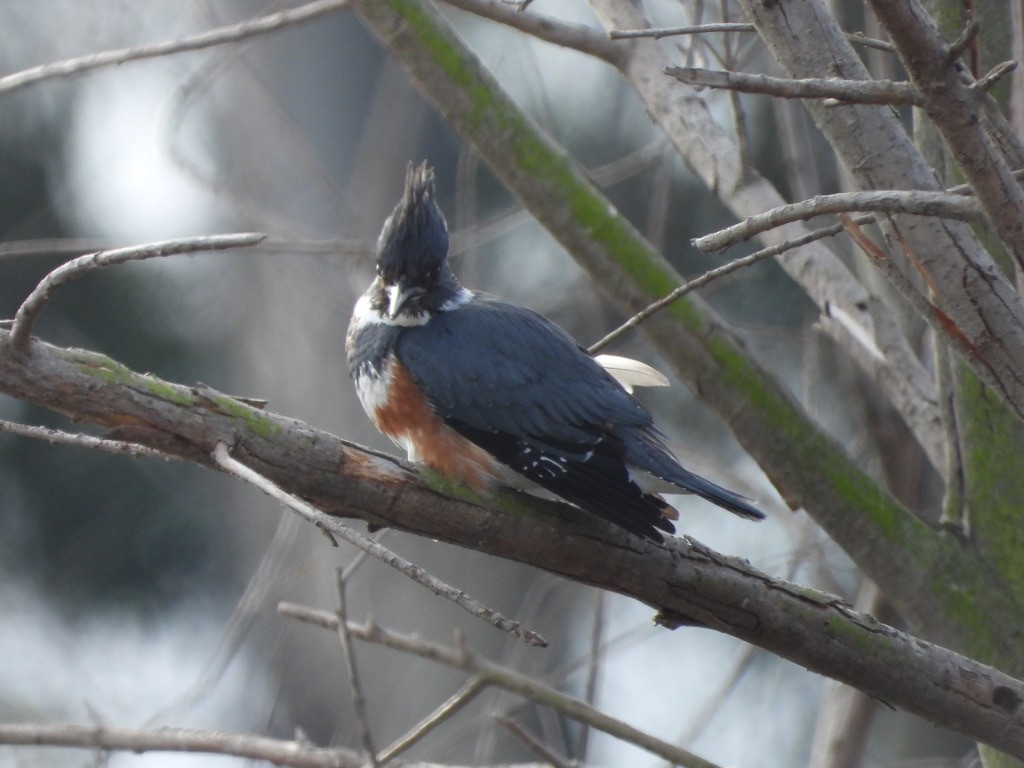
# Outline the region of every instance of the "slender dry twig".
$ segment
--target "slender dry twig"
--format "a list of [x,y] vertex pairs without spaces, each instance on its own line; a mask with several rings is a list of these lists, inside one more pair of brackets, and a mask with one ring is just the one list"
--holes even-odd
[[950,43],[947,52],[947,61],[951,63],[961,55],[971,44],[980,30],[980,22],[978,18],[974,17],[969,19],[964,28],[958,35],[957,38]]
[[[747,175],[751,168],[751,160],[750,143],[746,126],[746,118],[739,89],[731,89],[727,92],[730,102],[733,120],[733,128],[738,155],[738,161],[742,174]],[[734,52],[732,35],[725,35],[722,41],[722,53],[720,62],[726,71],[735,71],[741,66]],[[720,12],[724,21],[728,22],[728,0],[719,0]]]
[[337,632],[342,648],[350,684],[352,705],[358,730],[365,754],[371,766],[376,768],[380,765],[374,745],[367,712],[365,696],[362,687],[350,636],[347,607],[346,583],[342,568],[336,568],[336,581],[338,601],[338,617]]
[[727,32],[755,32],[753,24],[742,22],[719,22],[671,27],[610,30],[607,35],[611,39],[651,38],[660,39],[665,37]]
[[939,410],[941,415],[943,443],[946,447],[945,463],[942,468],[945,484],[939,526],[944,530],[952,532],[962,540],[970,537],[970,511],[966,483],[964,428],[957,406],[956,366],[948,345],[935,342],[933,355],[936,372],[936,387]]
[[[720,22],[672,27],[609,30],[608,37],[614,39],[654,38],[659,39],[670,36],[697,35],[711,33],[734,32],[753,32],[757,30],[753,24],[744,22]],[[845,34],[852,43],[879,50],[891,52],[895,50],[893,45],[887,41],[870,38],[859,32],[850,32]]]
[[[108,240],[96,238],[41,238],[37,239],[17,240],[0,243],[0,259],[33,256],[78,256],[119,247]],[[273,235],[258,245],[261,252],[296,255],[364,257],[373,252],[374,242],[370,240],[350,239],[291,239]]]
[[159,458],[165,460],[180,460],[181,457],[161,451],[152,447],[126,441],[103,438],[77,433],[71,433],[40,426],[25,425],[0,419],[0,431],[21,436],[42,440],[53,445],[68,445],[135,457]]
[[302,6],[170,41],[106,51],[49,63],[10,74],[0,78],[0,94],[50,79],[68,77],[99,68],[119,65],[127,62],[159,57],[231,43],[278,30],[344,8],[349,0],[318,0]]
[[[540,758],[555,768],[579,768],[580,763],[576,761],[571,761],[560,755],[526,730],[523,726],[503,716],[497,715],[494,719],[528,747]],[[581,761],[586,758],[581,756]]]
[[109,240],[97,238],[39,238],[37,239],[13,240],[0,243],[0,259],[39,255],[48,256],[76,256],[111,248],[112,244]]
[[747,93],[761,94],[790,99],[834,99],[845,103],[902,105],[907,104],[920,105],[920,99],[911,83],[880,80],[823,79],[815,78],[793,79],[774,77],[760,74],[708,69],[693,67],[667,67],[665,73],[684,83],[700,88],[725,89]]
[[1007,60],[993,67],[988,73],[971,84],[972,90],[979,91],[988,91],[1003,77],[1015,71],[1019,63],[1013,60]]
[[[342,576],[346,581],[350,579],[366,560],[370,556],[366,551],[360,550],[352,560],[344,568]],[[389,529],[382,529],[374,535],[374,540],[379,543],[381,539],[389,533]]]
[[[401,634],[383,628],[370,622],[359,625],[349,625],[349,631],[353,637],[436,662],[478,676],[486,684],[499,687],[522,696],[540,705],[554,709],[564,715],[628,742],[681,766],[689,768],[717,768],[714,764],[690,752],[656,738],[637,729],[524,674],[479,657],[463,645],[452,647],[429,642],[419,637]],[[335,631],[339,622],[336,614],[286,602],[278,605],[278,610],[282,615]]]
[[263,241],[267,235],[259,233],[241,233],[162,241],[149,244],[98,252],[79,257],[62,265],[48,274],[33,290],[17,310],[11,330],[10,343],[13,349],[22,352],[26,351],[32,323],[58,287],[74,280],[92,270],[136,260],[141,260],[178,254],[220,250],[252,246]]
[[856,211],[863,212],[898,213],[949,218],[970,222],[977,221],[980,207],[974,198],[950,194],[944,191],[916,190],[869,190],[816,196],[811,199],[781,206],[750,217],[737,224],[693,240],[693,244],[703,252],[716,252],[749,239],[765,231],[793,222],[825,214],[835,214]]
[[297,768],[362,768],[365,759],[357,753],[347,749],[317,747],[304,743],[238,733],[174,728],[144,729],[68,724],[34,723],[0,724],[0,740],[1,744],[83,748],[94,750],[144,752],[180,752],[228,755]]
[[[603,639],[605,624],[605,610],[607,599],[604,590],[595,590],[595,606],[587,665],[587,675],[585,687],[584,699],[589,706],[595,704],[601,668]],[[590,731],[589,726],[584,722],[580,735],[578,752],[580,760],[585,761],[587,757]]]
[[630,329],[637,326],[652,315],[668,306],[686,294],[703,287],[716,279],[763,260],[818,240],[833,236],[844,230],[842,223],[809,232],[799,237],[755,252],[708,271],[678,287],[661,299],[649,305],[631,317],[625,322],[589,347],[587,352],[595,354]]
[[255,486],[325,531],[337,536],[394,568],[436,594],[452,601],[475,616],[482,618],[493,626],[521,638],[530,645],[544,647],[548,642],[539,634],[487,607],[462,592],[432,576],[420,567],[402,558],[368,537],[361,534],[306,502],[286,492],[267,478],[238,461],[231,456],[225,443],[218,442],[212,455],[215,463],[225,471]]
[[386,764],[398,755],[412,747],[438,726],[452,717],[474,699],[486,686],[484,680],[478,676],[472,676],[462,687],[419,723],[380,753],[377,759],[380,764]]

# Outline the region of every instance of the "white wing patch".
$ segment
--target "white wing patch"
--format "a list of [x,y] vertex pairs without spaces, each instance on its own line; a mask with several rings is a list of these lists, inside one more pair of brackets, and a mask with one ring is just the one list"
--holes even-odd
[[597,355],[594,359],[629,393],[633,392],[634,387],[644,387],[669,386],[669,381],[661,372],[642,362],[623,357],[611,355]]

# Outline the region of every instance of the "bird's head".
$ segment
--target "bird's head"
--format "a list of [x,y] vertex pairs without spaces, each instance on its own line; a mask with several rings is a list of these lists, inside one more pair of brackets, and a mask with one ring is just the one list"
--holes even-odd
[[434,172],[424,161],[418,166],[409,165],[402,197],[384,224],[376,246],[378,309],[392,320],[419,317],[441,310],[461,288],[447,264],[449,240],[446,222],[434,199]]

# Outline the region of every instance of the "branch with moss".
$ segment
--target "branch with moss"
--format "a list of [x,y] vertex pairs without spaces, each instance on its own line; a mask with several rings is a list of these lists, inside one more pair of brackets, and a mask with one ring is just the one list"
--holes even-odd
[[133,442],[212,469],[219,468],[213,457],[218,444],[230,445],[234,456],[290,493],[305,498],[330,515],[356,518],[529,564],[574,580],[627,595],[655,608],[662,626],[698,625],[733,635],[822,674],[847,682],[872,696],[1008,752],[1024,756],[1024,724],[1019,705],[1024,699],[1024,684],[992,668],[900,632],[852,609],[840,599],[765,575],[742,560],[721,555],[689,539],[674,539],[661,546],[639,539],[568,505],[505,491],[486,498],[416,471],[396,459],[366,450],[297,421],[270,413],[204,387],[185,387],[135,372],[100,354],[54,347],[33,339],[24,354],[10,354],[10,332],[0,331],[0,391],[111,430],[111,438]]

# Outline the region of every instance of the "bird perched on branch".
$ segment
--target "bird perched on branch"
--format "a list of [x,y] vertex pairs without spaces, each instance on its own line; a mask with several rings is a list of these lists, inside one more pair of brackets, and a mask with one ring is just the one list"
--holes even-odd
[[481,491],[522,478],[633,533],[660,542],[663,532],[673,533],[678,513],[658,493],[693,493],[745,518],[760,519],[765,516],[747,499],[686,470],[670,452],[647,410],[597,361],[558,326],[529,309],[462,287],[448,265],[448,227],[434,199],[433,172],[425,163],[408,169],[402,197],[385,223],[376,246],[376,278],[356,304],[347,335],[348,360],[359,399],[375,426],[408,452],[409,460],[426,464],[449,478]]

